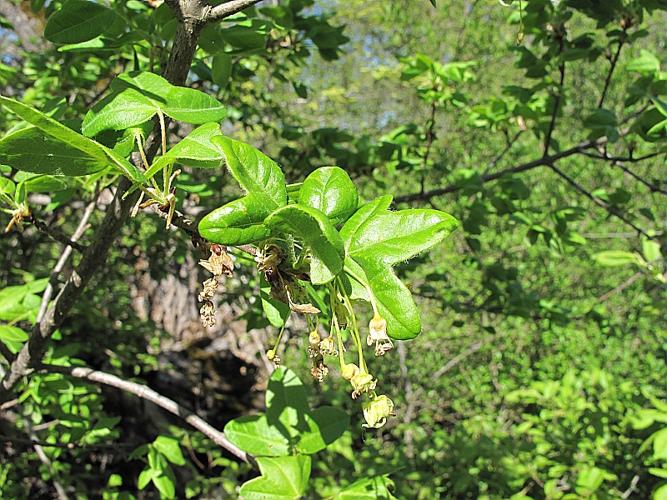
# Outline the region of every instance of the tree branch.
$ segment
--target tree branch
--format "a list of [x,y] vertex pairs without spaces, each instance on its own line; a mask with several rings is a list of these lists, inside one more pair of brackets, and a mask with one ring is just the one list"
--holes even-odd
[[614,216],[619,219],[639,233],[649,239],[654,239],[655,237],[650,235],[641,228],[636,225],[616,209],[615,208],[591,193],[562,171],[553,164],[549,164],[549,168],[587,198],[600,207],[605,209],[609,214]]
[[[125,178],[121,178],[113,200],[107,208],[106,215],[94,235],[91,243],[86,249],[78,265],[55,299],[52,306],[34,326],[27,341],[17,355],[0,384],[0,404],[10,399],[12,390],[18,381],[30,372],[32,367],[40,363],[48,341],[52,334],[62,323],[83,292],[94,274],[103,267],[110,248],[127,220],[140,195],[139,189],[127,197],[124,196],[132,184]],[[169,59],[170,64],[164,71],[165,78],[173,85],[184,85],[193,58],[200,29],[200,25],[190,17],[185,18],[180,14],[178,26]],[[148,149],[149,162],[155,156],[158,142],[154,138],[160,135],[154,133],[152,143]],[[183,2],[189,6],[199,7],[199,2]]]
[[[586,141],[564,151],[513,167],[480,177],[483,183],[496,180],[507,175],[518,173],[530,170],[553,163],[558,160],[577,154],[581,153],[585,150],[598,147],[606,143],[606,138],[601,138],[594,141]],[[448,186],[421,193],[415,193],[396,197],[394,202],[399,203],[414,201],[426,201],[433,197],[439,196],[461,190],[463,186],[459,184],[453,184]]]
[[52,372],[62,373],[70,376],[105,385],[111,386],[151,402],[177,416],[208,437],[218,445],[226,450],[239,459],[254,466],[255,462],[253,458],[230,442],[223,433],[212,426],[196,414],[186,409],[174,401],[156,392],[148,386],[122,379],[112,374],[83,367],[66,367],[50,365],[41,365],[40,369]]
[[206,17],[206,22],[212,22],[221,20],[245,9],[253,5],[258,3],[263,0],[231,0],[214,7],[209,11]]
[[81,253],[85,252],[85,248],[83,245],[76,243],[76,240],[70,238],[59,230],[49,227],[44,221],[37,219],[31,215],[26,221],[31,223],[41,232],[47,235],[52,239],[76,250]]

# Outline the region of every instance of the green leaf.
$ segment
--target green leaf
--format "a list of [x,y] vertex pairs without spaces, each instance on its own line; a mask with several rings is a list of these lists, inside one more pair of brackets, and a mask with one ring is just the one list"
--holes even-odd
[[391,204],[392,200],[392,195],[386,195],[375,199],[367,203],[361,207],[352,215],[341,229],[340,234],[344,241],[346,251],[348,250],[354,236],[368,220],[372,219],[375,215],[386,212]]
[[244,143],[220,135],[210,138],[212,145],[220,148],[230,172],[247,194],[245,197],[233,201],[206,215],[199,223],[199,233],[207,240],[222,244],[237,245],[257,242],[268,237],[270,233],[268,228],[262,222],[275,209],[284,206],[287,202],[287,192],[283,173],[276,163],[258,150]]
[[219,145],[222,149],[228,169],[234,178],[247,193],[255,196],[258,200],[267,205],[265,211],[266,216],[277,208],[284,206],[287,202],[287,195],[284,174],[278,165],[268,157],[250,145],[222,136],[217,136],[210,139],[213,143]]
[[171,462],[177,465],[185,465],[185,460],[182,454],[178,440],[168,436],[161,435],[157,437],[153,444],[153,446]]
[[4,342],[24,342],[28,340],[28,335],[21,329],[17,327],[9,325],[0,325],[0,340]]
[[223,53],[218,53],[213,57],[212,66],[212,76],[213,82],[220,86],[220,88],[225,88],[227,85],[231,76],[232,70],[232,59],[230,55]]
[[607,267],[614,267],[632,265],[641,265],[644,263],[642,258],[636,253],[618,250],[609,250],[596,253],[591,257],[600,265]]
[[333,224],[338,224],[344,222],[356,211],[358,204],[358,198],[357,189],[347,173],[339,167],[321,167],[310,174],[305,180],[299,192],[299,204],[317,209],[327,215]]
[[667,428],[664,428],[654,433],[652,436],[653,442],[653,458],[656,460],[667,460]]
[[[210,168],[216,168],[220,167],[224,158],[221,147],[210,140],[214,137],[221,135],[220,126],[216,123],[207,123],[198,127],[191,132],[177,144],[170,149],[165,156],[160,159],[163,166],[166,161],[176,161],[184,164],[188,166]],[[146,177],[150,177],[150,173],[155,169],[151,168],[146,174]]]
[[17,131],[6,136],[0,141],[0,157],[8,164],[16,169],[33,173],[72,176],[88,175],[99,171],[109,166],[109,159],[94,157],[84,151],[47,135],[36,127],[28,127]]
[[305,494],[308,484],[311,468],[311,460],[309,456],[298,455],[294,456],[274,458],[264,457],[256,457],[262,476],[248,481],[241,486],[240,495],[244,500],[278,500],[299,499]]
[[63,6],[49,17],[44,30],[44,37],[51,42],[58,44],[73,44],[88,41],[104,33],[117,22],[120,16],[113,10],[98,3],[82,0],[69,0]]
[[625,66],[628,71],[636,72],[644,76],[649,76],[658,73],[660,70],[660,60],[652,53],[646,50],[641,50],[640,56],[632,60]]
[[332,500],[362,500],[367,499],[371,500],[380,499],[391,499],[395,498],[388,488],[393,487],[393,483],[387,475],[382,475],[358,480],[337,493]]
[[441,241],[458,227],[458,221],[453,217],[441,211],[428,209],[409,209],[396,212],[375,213],[373,217],[366,220],[351,237],[348,249],[349,253],[353,258],[376,259],[391,265],[404,261],[430,248]]
[[[351,262],[356,262],[363,272],[361,278],[365,281],[364,285],[370,289],[380,314],[387,322],[387,332],[390,337],[400,340],[406,340],[414,338],[421,332],[421,323],[420,314],[409,290],[395,274],[389,265],[377,259],[358,257]],[[353,267],[346,263],[348,268]]]
[[[15,183],[11,180],[4,177],[0,177],[0,192],[8,195],[13,196],[16,188]],[[2,143],[0,140],[0,153],[2,150]]]
[[458,220],[441,211],[425,209],[413,209],[391,212],[387,210],[391,202],[391,196],[385,196],[377,199],[363,206],[346,222],[341,231],[348,253],[345,264],[347,273],[354,279],[351,281],[353,297],[374,301],[380,313],[387,321],[387,332],[393,338],[402,340],[414,338],[420,333],[421,323],[418,310],[409,291],[393,272],[391,266],[404,261],[440,242],[458,226]]
[[296,434],[302,415],[309,411],[305,389],[302,382],[294,372],[280,365],[274,370],[269,381],[266,393],[266,414],[269,424],[278,428],[286,436],[291,436]]
[[157,475],[153,475],[152,481],[160,493],[162,498],[163,497],[170,499],[175,498],[175,478],[173,472],[169,466],[162,472],[164,473]]
[[104,146],[70,129],[59,122],[29,106],[9,98],[0,95],[0,103],[27,122],[33,125],[49,136],[67,145],[84,153],[91,158],[116,168],[133,181],[139,183],[145,181],[142,172],[129,162]]
[[343,242],[340,236],[326,216],[321,212],[313,208],[296,205],[289,205],[275,211],[265,220],[265,224],[273,230],[293,235],[301,240],[310,254],[310,276],[312,284],[323,284],[329,282],[342,270],[345,252]]
[[308,431],[300,432],[300,439],[297,445],[298,450],[302,453],[307,454],[311,454],[316,453],[324,449],[335,441],[347,430],[349,423],[349,416],[346,412],[339,408],[328,406],[324,406],[304,415],[306,421],[308,426]]
[[667,500],[667,483],[659,485],[652,493],[651,496],[651,500]]
[[263,223],[265,211],[265,206],[260,199],[253,195],[249,195],[233,201],[215,210],[204,217],[200,222],[198,228],[202,237],[212,242],[227,245],[239,245],[253,243],[266,239],[270,234],[270,229]]
[[121,130],[140,125],[153,117],[159,111],[176,120],[196,124],[219,121],[226,116],[226,110],[219,101],[205,93],[194,89],[174,86],[161,76],[148,72],[121,73],[112,83],[111,88],[112,93],[93,107],[86,115],[82,127],[83,134],[92,137],[104,130]]
[[258,456],[285,456],[290,454],[288,435],[283,434],[279,428],[268,423],[268,418],[264,415],[255,415],[253,416],[245,416],[232,420],[225,425],[224,432],[226,437],[234,444],[251,455]]
[[139,490],[143,489],[148,485],[151,480],[153,476],[159,474],[159,471],[149,468],[142,470],[137,480],[137,486]]

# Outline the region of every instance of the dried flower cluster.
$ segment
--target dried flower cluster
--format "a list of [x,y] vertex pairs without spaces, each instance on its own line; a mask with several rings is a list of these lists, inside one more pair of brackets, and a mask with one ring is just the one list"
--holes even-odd
[[216,319],[215,320],[216,309],[212,300],[217,292],[219,284],[219,280],[224,276],[231,276],[233,271],[233,261],[222,246],[215,244],[211,246],[211,254],[207,260],[200,260],[199,264],[205,269],[214,275],[203,282],[203,290],[198,296],[198,301],[203,303],[200,309],[200,315],[202,323],[205,327],[211,327],[215,325]]

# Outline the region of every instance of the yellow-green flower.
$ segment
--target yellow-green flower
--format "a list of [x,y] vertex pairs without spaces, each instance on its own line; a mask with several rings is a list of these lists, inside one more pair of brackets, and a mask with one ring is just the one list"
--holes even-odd
[[392,400],[385,395],[380,395],[362,403],[363,414],[366,421],[366,423],[362,426],[370,428],[381,428],[386,422],[388,417],[393,415],[394,404],[393,404]]

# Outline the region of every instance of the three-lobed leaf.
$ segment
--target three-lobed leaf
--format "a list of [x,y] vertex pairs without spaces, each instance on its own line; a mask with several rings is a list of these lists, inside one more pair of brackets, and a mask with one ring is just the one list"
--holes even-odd
[[387,331],[390,336],[396,339],[404,340],[416,337],[421,332],[421,322],[419,312],[408,289],[393,272],[392,266],[408,259],[430,248],[441,241],[458,226],[458,221],[453,217],[441,211],[426,209],[412,209],[392,212],[387,209],[391,203],[391,196],[383,196],[372,201],[363,206],[346,222],[341,231],[347,253],[345,264],[348,275],[352,278],[353,297],[375,302],[380,313],[387,321]]
[[282,500],[295,500],[303,497],[306,491],[311,470],[311,457],[304,455],[276,457],[256,457],[262,475],[243,484],[240,490],[240,496],[245,500],[265,500],[269,499]]

